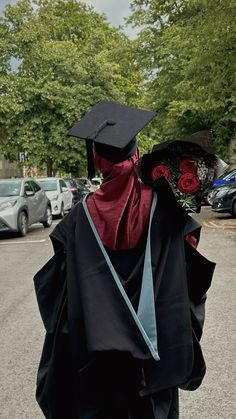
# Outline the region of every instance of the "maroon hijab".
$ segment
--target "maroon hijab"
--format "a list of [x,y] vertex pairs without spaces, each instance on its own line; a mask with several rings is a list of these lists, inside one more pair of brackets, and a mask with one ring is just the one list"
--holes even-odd
[[101,157],[95,152],[94,160],[97,168],[102,174],[104,179],[100,187],[91,195],[89,195],[86,202],[91,216],[101,239],[104,245],[112,250],[121,249],[130,249],[136,247],[147,224],[150,212],[152,197],[152,188],[140,182],[134,168],[134,166],[138,159],[138,153],[133,154],[129,159],[118,163],[113,163]]

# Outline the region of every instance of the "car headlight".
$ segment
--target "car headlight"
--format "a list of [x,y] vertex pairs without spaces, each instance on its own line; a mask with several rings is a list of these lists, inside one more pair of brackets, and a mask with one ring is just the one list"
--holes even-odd
[[58,200],[59,195],[58,194],[53,196],[52,196],[51,200],[53,201],[56,200],[54,201]]
[[0,204],[0,211],[3,211],[8,208],[11,208],[16,204],[17,200],[12,200],[10,201],[6,201]]

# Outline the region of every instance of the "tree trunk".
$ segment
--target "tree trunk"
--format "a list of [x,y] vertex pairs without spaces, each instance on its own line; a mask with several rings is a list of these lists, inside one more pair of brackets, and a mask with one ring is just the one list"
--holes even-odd
[[229,142],[228,149],[229,161],[230,167],[234,168],[236,165],[236,133],[235,131],[234,135]]
[[49,156],[47,159],[47,176],[50,177],[53,175],[53,163],[51,158]]

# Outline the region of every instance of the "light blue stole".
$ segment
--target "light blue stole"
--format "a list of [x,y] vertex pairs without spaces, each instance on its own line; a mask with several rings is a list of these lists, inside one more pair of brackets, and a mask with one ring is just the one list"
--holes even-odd
[[158,353],[156,320],[155,307],[154,294],[153,279],[151,261],[151,243],[150,239],[152,218],[156,207],[157,201],[156,193],[154,192],[150,215],[148,233],[145,252],[143,273],[139,303],[137,313],[135,311],[129,299],[114,267],[99,236],[95,226],[88,210],[85,197],[82,203],[86,215],[95,237],[110,270],[116,284],[134,320],[144,339],[153,358],[158,361],[160,358]]

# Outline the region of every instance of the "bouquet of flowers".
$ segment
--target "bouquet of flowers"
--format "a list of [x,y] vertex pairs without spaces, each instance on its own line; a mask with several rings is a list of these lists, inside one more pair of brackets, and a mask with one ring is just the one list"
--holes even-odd
[[150,153],[144,163],[144,171],[141,167],[141,178],[145,183],[154,184],[157,179],[161,177],[165,177],[171,186],[176,199],[183,208],[188,212],[199,212],[203,195],[209,188],[213,181],[215,176],[216,156],[212,154],[204,152],[199,146],[190,142],[174,141],[169,144],[166,148]]

